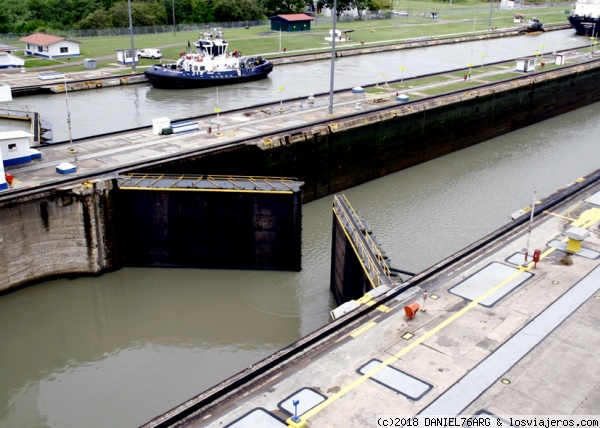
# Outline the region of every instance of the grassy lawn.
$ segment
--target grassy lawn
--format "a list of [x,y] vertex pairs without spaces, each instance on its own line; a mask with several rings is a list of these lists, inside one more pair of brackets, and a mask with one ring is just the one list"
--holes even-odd
[[[480,1],[470,0],[447,2],[433,1],[391,0],[394,9],[409,12],[410,17],[395,17],[391,19],[372,19],[349,22],[338,22],[336,27],[342,31],[352,29],[352,41],[336,44],[336,49],[341,50],[361,46],[361,41],[367,46],[397,43],[411,39],[426,37],[439,37],[451,35],[462,35],[488,31],[488,26],[503,28],[515,28],[518,24],[513,23],[513,14],[518,11],[528,17],[536,16],[546,24],[567,22],[564,11],[570,8],[570,3],[565,3],[556,7],[516,10],[501,10],[494,7],[490,21],[490,9],[487,4]],[[327,51],[331,49],[330,44],[324,40],[331,28],[331,23],[316,20],[310,32],[292,33],[282,33],[270,31],[270,26],[226,29],[225,36],[230,43],[230,51],[237,50],[246,55],[276,56],[283,48],[289,53]],[[71,60],[79,62],[87,57],[96,59],[98,68],[114,66],[116,62],[116,50],[129,48],[131,44],[130,36],[113,36],[111,37],[93,37],[80,39],[81,58]],[[162,48],[164,62],[177,60],[180,52],[187,50],[188,41],[192,43],[198,39],[198,32],[184,32],[134,35],[135,46],[141,48]],[[31,68],[69,63],[66,59],[50,60],[27,58],[26,67]],[[13,40],[0,40],[3,43],[23,47],[23,43]],[[144,59],[138,64],[142,67],[151,65],[157,61]],[[79,64],[65,69],[65,71],[77,71],[83,69]],[[430,19],[430,14],[433,10],[438,13],[438,19]]]
[[409,81],[404,81],[401,85],[399,82],[392,85],[390,85],[396,88],[405,88],[415,86],[419,86],[432,84],[445,82],[452,79],[448,77],[443,75],[436,76],[432,76],[420,78],[413,79]]

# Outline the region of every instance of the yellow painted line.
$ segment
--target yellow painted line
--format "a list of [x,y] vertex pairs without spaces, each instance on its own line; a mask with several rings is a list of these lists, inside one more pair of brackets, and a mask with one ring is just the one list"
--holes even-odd
[[356,337],[368,330],[377,325],[377,323],[373,321],[369,323],[351,333],[350,336],[355,338]]
[[575,219],[570,217],[555,213],[548,211],[543,211],[543,213],[548,215],[564,219],[570,221],[574,221]]

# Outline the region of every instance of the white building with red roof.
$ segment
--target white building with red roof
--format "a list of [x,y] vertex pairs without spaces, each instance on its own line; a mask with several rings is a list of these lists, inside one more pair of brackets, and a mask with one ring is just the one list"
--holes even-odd
[[25,53],[28,55],[33,55],[48,58],[52,58],[73,57],[80,56],[80,50],[79,46],[81,42],[68,39],[64,37],[40,33],[37,33],[18,39],[22,42],[26,44],[25,49]]

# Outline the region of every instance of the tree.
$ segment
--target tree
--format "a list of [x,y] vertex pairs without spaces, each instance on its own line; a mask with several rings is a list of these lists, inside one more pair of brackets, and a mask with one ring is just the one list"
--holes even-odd
[[214,8],[213,10],[215,21],[244,21],[259,20],[264,16],[263,11],[256,0],[215,0]]
[[368,8],[371,10],[378,11],[390,9],[391,5],[391,4],[389,0],[369,0],[369,4]]
[[[337,9],[335,12],[337,17],[339,18],[343,12],[351,10],[355,8],[355,0],[337,0]],[[334,0],[326,0],[322,6],[326,8],[333,9],[334,7]]]
[[268,16],[279,14],[296,13],[302,13],[306,11],[307,6],[314,6],[314,0],[284,0],[286,1],[278,0],[260,0],[259,4],[264,10]]
[[369,4],[369,0],[354,0],[355,6],[357,10],[358,19],[362,21],[362,14],[365,9],[368,9]]
[[79,21],[79,22],[76,26],[77,29],[96,29],[109,28],[113,26],[113,15],[108,11],[101,9],[91,13],[86,17]]
[[[160,3],[155,1],[147,2],[141,2],[131,2],[131,8],[132,22],[134,27],[139,26],[143,26],[164,25],[168,23],[166,11]],[[113,27],[129,27],[129,18],[128,5],[127,0],[114,5],[110,11],[113,17]]]
[[192,0],[192,13],[190,17],[191,22],[215,22],[214,11],[214,0]]

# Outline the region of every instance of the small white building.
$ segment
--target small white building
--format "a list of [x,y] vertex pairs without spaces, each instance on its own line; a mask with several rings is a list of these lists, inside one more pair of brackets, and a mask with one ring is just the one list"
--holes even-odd
[[536,63],[537,65],[536,57],[522,57],[524,58],[520,58],[516,59],[516,66],[515,71],[520,72],[531,72],[535,71]]
[[0,69],[13,68],[20,68],[24,66],[25,62],[24,60],[9,53],[0,50]]
[[126,49],[122,50],[116,50],[117,54],[117,60],[118,64],[132,65],[132,59],[136,63],[138,63],[138,59],[137,55],[132,55],[132,53],[131,49]]
[[2,161],[4,167],[29,162],[33,159],[41,157],[40,152],[30,147],[31,138],[34,136],[27,132],[20,130],[16,131],[0,132],[0,158]]
[[25,49],[25,53],[28,55],[33,55],[48,58],[52,58],[75,57],[80,56],[80,46],[81,42],[68,39],[64,37],[57,36],[40,33],[36,33],[18,40],[26,44]]

